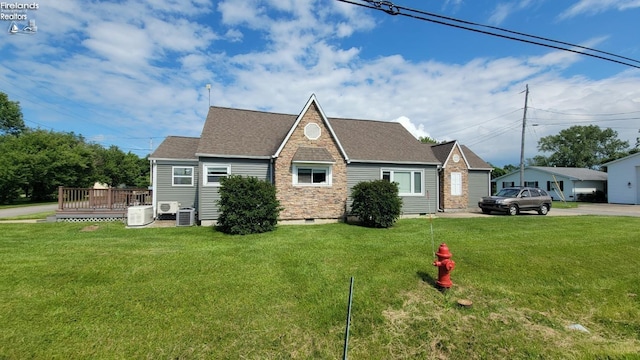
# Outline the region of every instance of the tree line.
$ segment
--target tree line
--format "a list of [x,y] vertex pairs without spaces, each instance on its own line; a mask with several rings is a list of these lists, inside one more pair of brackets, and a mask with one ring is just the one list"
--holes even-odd
[[104,147],[99,144],[87,141],[83,136],[72,132],[60,132],[35,128],[30,128],[25,125],[19,102],[10,100],[6,94],[0,92],[0,155],[0,203],[12,203],[24,197],[32,201],[43,201],[56,199],[58,186],[79,187],[92,187],[96,181],[114,187],[149,187],[149,163],[147,158],[141,158],[130,152],[126,153],[116,146]]

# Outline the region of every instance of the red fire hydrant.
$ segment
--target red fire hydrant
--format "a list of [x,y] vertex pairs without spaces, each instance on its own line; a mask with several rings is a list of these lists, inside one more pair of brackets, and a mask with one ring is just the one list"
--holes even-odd
[[437,255],[438,259],[434,261],[433,265],[438,267],[438,278],[436,282],[436,286],[443,288],[449,288],[453,285],[450,278],[450,272],[454,269],[455,265],[454,261],[450,259],[452,256],[446,244],[442,243],[439,248],[437,253],[434,255]]

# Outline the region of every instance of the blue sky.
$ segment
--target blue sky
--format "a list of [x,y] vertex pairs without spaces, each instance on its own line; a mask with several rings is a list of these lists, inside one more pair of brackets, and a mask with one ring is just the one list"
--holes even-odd
[[[332,0],[236,0],[216,1],[140,0],[100,1],[50,0],[38,2],[38,10],[2,11],[6,15],[24,14],[28,19],[15,21],[20,30],[34,19],[38,32],[10,34],[11,20],[0,20],[0,90],[21,104],[27,126],[78,133],[105,146],[113,144],[144,157],[168,135],[199,136],[210,100],[212,105],[298,114],[312,93],[317,98],[327,116],[402,122],[415,136],[428,136],[440,140],[457,140],[496,166],[519,163],[525,84],[530,86],[524,157],[539,155],[536,146],[540,138],[577,124],[610,127],[633,146],[640,127],[640,69],[581,55],[484,35]],[[440,0],[397,0],[396,5],[590,47],[634,59],[640,59],[640,0],[526,0],[500,1]],[[205,84],[211,84],[210,97]]]

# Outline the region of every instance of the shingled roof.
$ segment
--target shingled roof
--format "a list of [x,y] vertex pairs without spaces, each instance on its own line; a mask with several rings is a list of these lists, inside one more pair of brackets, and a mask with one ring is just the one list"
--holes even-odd
[[381,121],[330,118],[329,121],[351,161],[372,162],[421,163],[440,164],[430,148],[426,147],[418,140],[400,123]]
[[[459,145],[465,159],[470,170],[491,170],[492,166],[483,160],[476,154],[465,145]],[[454,147],[458,142],[454,140],[455,141],[451,141],[439,144],[430,145],[437,159],[444,164],[451,153]]]
[[[211,106],[208,113],[200,138],[172,136],[168,137],[150,157],[157,159],[196,159],[200,156],[249,158],[270,158],[274,156],[296,122],[297,115]],[[438,164],[444,163],[455,145],[456,141],[430,146],[426,146],[414,137],[402,124],[395,122],[339,118],[326,118],[332,128],[349,161],[356,162],[376,162]],[[491,169],[490,165],[485,162],[465,146],[460,146],[471,169]],[[312,154],[307,152],[298,154],[304,158],[320,156],[324,161],[327,155]]]
[[[274,155],[297,119],[296,115],[237,109],[211,106],[196,151],[197,156],[219,156],[261,158],[268,158]],[[430,149],[424,146],[399,123],[381,121],[329,118],[329,122],[348,157],[352,161],[424,163],[438,164],[439,162]]]
[[570,178],[574,180],[583,181],[593,180],[600,181],[607,181],[607,173],[600,171],[585,168],[565,167],[547,167],[531,166],[526,168],[534,169],[545,172]]
[[199,142],[199,138],[193,137],[172,136],[168,136],[150,156],[150,159],[157,159],[155,160],[168,159],[193,160],[197,160],[196,151]]
[[494,168],[482,159],[465,145],[461,145],[464,154],[469,164],[469,169],[474,170],[485,170],[489,169],[490,170]]
[[448,158],[452,151],[456,143],[455,141],[444,142],[446,143],[432,144],[427,144],[432,150],[439,161],[444,164]]
[[240,157],[269,158],[275,153],[287,134],[296,119],[295,115],[255,111],[211,106],[201,134],[201,141],[195,153],[202,156],[225,156]]

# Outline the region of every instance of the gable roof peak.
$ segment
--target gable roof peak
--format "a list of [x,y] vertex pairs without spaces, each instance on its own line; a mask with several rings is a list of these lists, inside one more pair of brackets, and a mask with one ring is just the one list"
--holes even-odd
[[336,135],[328,119],[317,100],[316,96],[312,93],[310,97],[301,111],[282,142],[273,156],[274,158],[278,158],[285,145],[288,141],[306,113],[307,113],[311,105],[316,105],[315,106],[319,113],[322,121],[328,129],[331,136],[335,141],[340,152],[345,160],[348,162],[350,161],[348,156],[343,147],[339,139]]

